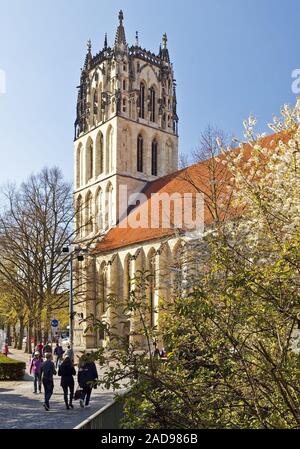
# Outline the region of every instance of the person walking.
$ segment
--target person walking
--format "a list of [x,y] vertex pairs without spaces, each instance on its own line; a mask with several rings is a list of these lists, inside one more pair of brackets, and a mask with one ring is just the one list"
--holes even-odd
[[44,346],[42,342],[40,341],[36,348],[37,351],[39,351],[41,356],[43,355],[43,350]]
[[97,385],[91,385],[91,382],[95,382],[98,378],[98,375],[95,363],[93,361],[89,361],[88,357],[83,355],[80,359],[79,363],[78,376],[78,383],[82,391],[80,401],[80,405],[83,409],[83,407],[89,407],[90,398],[93,387],[97,389]]
[[45,396],[44,407],[46,411],[50,411],[50,399],[53,393],[54,386],[53,377],[56,373],[55,367],[53,362],[52,359],[52,354],[50,353],[45,353],[46,361],[42,363],[41,369],[42,381],[44,389]]
[[157,342],[153,342],[154,349],[153,354],[153,356],[159,358],[160,356],[160,352],[157,346]]
[[74,352],[69,343],[67,346],[67,349],[65,355],[68,356],[74,363]]
[[46,353],[48,353],[52,354],[52,347],[51,342],[49,342],[44,346],[43,350],[43,354],[45,357]]
[[42,356],[41,355],[39,351],[34,352],[34,356],[31,361],[29,372],[30,374],[32,373],[34,377],[34,392],[32,393],[36,394],[38,393],[37,388],[39,388],[39,393],[41,393],[41,383],[42,385],[41,378],[41,369],[43,362]]
[[56,343],[56,346],[54,350],[54,354],[56,357],[56,369],[57,369],[62,360],[62,359],[64,352],[64,351],[62,347],[59,343]]
[[[64,399],[66,406],[66,410],[74,408],[72,403],[74,395],[74,380],[73,376],[77,375],[76,373],[72,359],[66,354],[63,361],[59,366],[58,375],[61,376],[61,386],[63,390],[64,394]],[[70,392],[70,398],[68,402],[68,389]]]
[[161,358],[166,359],[167,357],[167,353],[164,347],[163,347],[161,352],[160,355]]
[[8,357],[9,351],[9,349],[7,341],[5,341],[5,343],[3,345],[2,349],[2,353],[7,357]]

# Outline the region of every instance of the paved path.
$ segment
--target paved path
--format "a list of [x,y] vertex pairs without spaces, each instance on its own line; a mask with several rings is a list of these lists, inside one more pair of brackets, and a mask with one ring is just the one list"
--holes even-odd
[[[33,394],[33,380],[32,376],[26,374],[23,381],[0,381],[0,429],[72,429],[108,403],[112,401],[114,395],[112,391],[105,390],[98,388],[92,392],[90,407],[85,409],[80,408],[78,401],[74,401],[74,410],[66,410],[63,398],[62,388],[60,386],[60,378],[55,375],[54,382],[54,392],[50,402],[51,409],[48,413],[43,407],[43,394]],[[28,373],[28,369],[29,355],[21,351],[10,349],[11,353],[10,356],[16,359],[27,362],[26,371]]]

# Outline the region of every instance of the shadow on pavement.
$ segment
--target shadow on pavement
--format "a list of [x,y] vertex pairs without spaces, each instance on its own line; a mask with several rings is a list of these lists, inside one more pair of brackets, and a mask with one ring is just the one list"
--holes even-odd
[[[78,401],[74,401],[74,410],[65,410],[62,393],[60,400],[56,399],[50,402],[51,410],[48,412],[43,409],[43,394],[36,399],[32,399],[18,394],[6,394],[12,390],[0,389],[0,429],[68,429],[73,428],[93,414],[113,399],[113,393],[104,393],[91,399],[90,408],[86,409],[80,408]],[[53,398],[58,395],[57,393],[51,397]]]
[[26,372],[23,378],[23,381],[29,381],[33,382],[33,378],[34,380],[33,376],[30,375]]

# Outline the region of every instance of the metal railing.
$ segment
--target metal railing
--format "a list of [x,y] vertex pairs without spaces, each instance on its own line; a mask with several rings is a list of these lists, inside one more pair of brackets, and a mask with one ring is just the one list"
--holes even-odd
[[120,429],[120,422],[123,416],[124,401],[120,396],[118,399],[113,401],[105,406],[97,412],[75,427],[74,429]]

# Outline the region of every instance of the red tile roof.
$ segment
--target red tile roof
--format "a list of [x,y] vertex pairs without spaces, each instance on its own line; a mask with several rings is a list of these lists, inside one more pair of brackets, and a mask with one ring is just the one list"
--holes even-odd
[[[195,193],[201,191],[204,196],[204,222],[206,226],[214,221],[214,211],[212,207],[212,200],[211,195],[213,187],[212,179],[218,184],[217,195],[219,200],[221,195],[228,194],[232,188],[231,175],[226,166],[222,162],[224,156],[218,156],[218,162],[212,159],[205,160],[186,168],[160,178],[147,184],[142,192],[146,195],[147,199],[145,202],[137,206],[115,227],[108,231],[108,232],[97,245],[94,252],[107,252],[131,245],[174,235],[176,231],[181,231],[171,226],[166,228],[166,227],[151,228],[151,226],[144,228],[135,228],[130,226],[124,227],[127,219],[132,213],[137,218],[145,213],[148,214],[148,220],[151,224],[151,195],[166,193],[170,194],[177,193],[181,194],[191,193],[195,199]],[[261,143],[265,148],[274,149],[279,140],[287,141],[290,135],[285,131],[279,134],[273,134],[262,139]],[[229,212],[219,211],[222,219],[235,216],[237,212],[231,209]],[[246,161],[250,156],[252,147],[247,144],[244,153]],[[239,148],[231,150],[238,153]],[[211,173],[213,168],[214,174]]]

